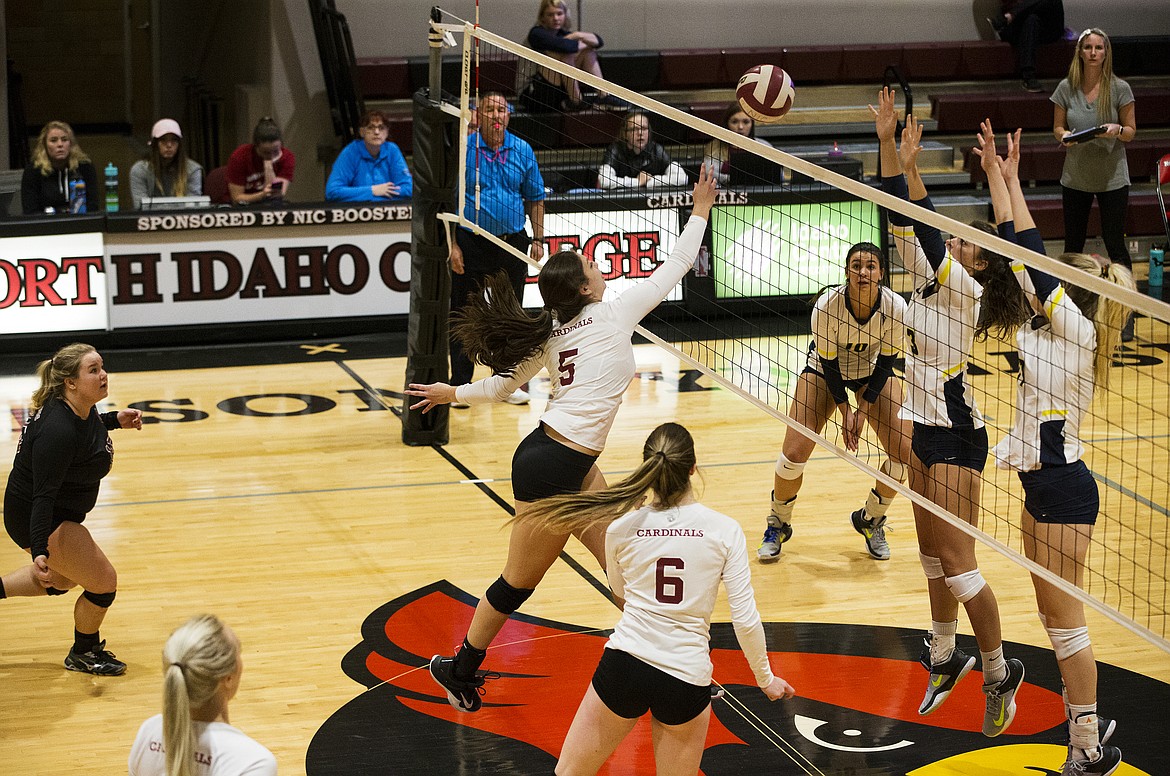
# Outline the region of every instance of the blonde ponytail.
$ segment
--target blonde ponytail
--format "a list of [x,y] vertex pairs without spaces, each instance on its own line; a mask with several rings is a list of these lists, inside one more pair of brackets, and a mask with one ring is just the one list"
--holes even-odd
[[236,672],[239,662],[239,645],[224,624],[214,615],[196,615],[173,632],[163,649],[163,733],[167,776],[194,776],[197,741],[190,709],[205,705],[214,697],[223,679]]

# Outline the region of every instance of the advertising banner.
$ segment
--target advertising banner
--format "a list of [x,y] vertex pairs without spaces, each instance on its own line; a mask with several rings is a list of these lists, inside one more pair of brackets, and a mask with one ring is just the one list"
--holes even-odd
[[21,237],[0,238],[0,335],[99,330],[108,329],[108,308],[106,280],[103,270],[103,236],[100,232]]

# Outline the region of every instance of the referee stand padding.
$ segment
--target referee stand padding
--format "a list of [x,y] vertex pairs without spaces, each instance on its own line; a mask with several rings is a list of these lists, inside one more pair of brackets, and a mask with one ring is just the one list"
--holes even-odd
[[[444,382],[449,379],[449,355],[448,322],[451,281],[447,264],[448,252],[444,224],[436,217],[443,212],[456,212],[458,160],[459,119],[442,111],[439,104],[430,99],[428,88],[416,91],[413,97],[413,145],[414,181],[409,319],[408,323],[406,384]],[[447,444],[449,436],[449,406],[439,404],[426,414],[409,409],[413,398],[405,396],[402,408],[402,439],[405,444],[415,446]],[[449,95],[441,95],[448,102],[456,101]]]

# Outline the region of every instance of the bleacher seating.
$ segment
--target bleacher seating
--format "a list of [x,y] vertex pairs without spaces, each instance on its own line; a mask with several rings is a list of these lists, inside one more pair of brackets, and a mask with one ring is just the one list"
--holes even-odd
[[[1022,145],[1020,152],[1020,177],[1022,181],[1035,184],[1056,184],[1061,176],[1066,152],[1056,141],[1052,143],[1033,143]],[[1152,180],[1157,160],[1170,151],[1170,139],[1145,139],[1139,138],[1125,145],[1131,180],[1137,182]],[[987,181],[978,157],[968,147],[964,152],[964,170],[970,174],[972,185],[978,185]]]
[[[910,82],[1014,82],[1017,77],[1013,48],[999,41],[957,41],[743,48],[620,51],[604,50],[599,55],[606,78],[641,93],[731,88],[747,68],[767,61],[787,69],[799,87],[832,84],[879,84],[888,65],[895,65]],[[1048,95],[1005,90],[974,93],[964,90],[929,94],[938,134],[970,135],[985,117],[999,129],[1020,127],[1031,133],[1051,131],[1053,111]],[[614,113],[587,111],[573,114],[514,114],[511,129],[540,147],[562,144],[600,149],[615,139],[620,118]],[[359,84],[366,100],[405,100],[427,83],[429,62],[426,57],[358,59]],[[1170,75],[1170,36],[1114,37],[1114,69],[1121,77]],[[1021,152],[1021,178],[1032,184],[1051,186],[1059,181],[1065,153],[1056,143],[1026,143]],[[1170,126],[1170,86],[1136,86],[1139,129]],[[480,61],[479,88],[514,95],[517,84],[517,58],[504,52]],[[596,166],[590,163],[554,163],[542,166],[548,186],[560,191],[596,186]],[[1133,182],[1146,183],[1157,159],[1170,150],[1170,140],[1140,138],[1126,145]],[[1160,234],[1162,226],[1154,195],[1131,194],[1127,228],[1129,234]],[[1038,76],[1048,80],[1064,77],[1075,50],[1072,40],[1041,46],[1037,58]],[[1040,196],[1032,203],[1036,222],[1047,240],[1064,237],[1060,196]],[[653,122],[656,139],[669,147],[700,143],[703,139],[696,131],[660,117]],[[687,95],[682,99],[663,99],[696,116],[717,123],[727,103]],[[390,138],[408,155],[412,150],[411,115],[390,113]],[[985,182],[978,160],[967,149],[964,166],[973,186]],[[449,58],[443,62],[443,80],[449,90],[457,82],[461,62]],[[679,158],[687,169],[697,166],[698,159]],[[1095,210],[1089,233],[1099,230]]]
[[[1158,235],[1162,233],[1163,226],[1156,196],[1152,194],[1138,194],[1130,196],[1127,213],[1126,235]],[[1047,240],[1059,240],[1064,238],[1063,206],[1060,196],[1044,198],[1029,198],[1029,209],[1042,236]],[[1088,233],[1090,237],[1100,236],[1100,223],[1098,210],[1094,207],[1090,214]]]
[[[798,86],[831,83],[869,83],[880,77],[888,65],[897,65],[910,81],[950,81],[1014,79],[1017,66],[1011,45],[997,41],[965,41],[763,47],[739,49],[685,49],[654,51],[601,51],[598,56],[608,79],[637,91],[731,87],[746,68],[765,62],[780,65],[792,74]],[[427,85],[427,57],[397,58],[378,57],[358,59],[359,83],[366,99],[407,99],[417,89]],[[1164,54],[1170,46],[1169,36],[1114,37],[1114,70],[1123,77],[1141,75],[1170,75],[1170,58]],[[1040,78],[1061,78],[1066,72],[1076,44],[1070,40],[1040,46],[1036,60]],[[481,89],[496,88],[514,90],[515,60],[506,55],[481,61]],[[451,58],[444,62],[444,77],[457,78],[459,62]]]
[[[1036,94],[1021,92],[1000,92],[996,93],[964,93],[931,95],[932,116],[938,123],[939,133],[966,133],[974,130],[984,118],[990,119],[994,127],[1007,128],[1021,128],[1027,131],[1051,130],[1053,122],[1053,106],[1047,93]],[[1170,127],[1170,87],[1135,87],[1133,91],[1138,110],[1139,127]]]

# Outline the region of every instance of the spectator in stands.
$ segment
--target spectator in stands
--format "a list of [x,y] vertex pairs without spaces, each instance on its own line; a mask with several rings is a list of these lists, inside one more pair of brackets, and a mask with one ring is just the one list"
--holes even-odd
[[[465,217],[537,262],[544,256],[544,209],[545,187],[533,150],[528,143],[507,131],[511,108],[503,94],[495,90],[482,94],[478,108],[479,131],[469,136],[467,144]],[[529,266],[488,239],[462,227],[457,227],[449,244],[449,261],[452,274],[450,312],[457,316],[467,304],[468,296],[480,292],[484,279],[502,270],[506,271],[516,297],[522,301]],[[451,385],[457,386],[472,382],[474,367],[460,341],[452,335],[450,346]],[[509,403],[521,405],[530,401],[523,385],[505,400]],[[533,234],[529,236],[525,229],[526,216],[531,222]],[[451,406],[466,410],[468,404],[456,401]]]
[[1003,12],[998,18],[990,20],[1000,39],[1011,44],[1016,52],[1019,72],[1025,90],[1036,93],[1042,92],[1043,88],[1036,77],[1036,50],[1039,45],[1053,43],[1062,39],[1065,29],[1063,0],[1002,0]]
[[144,197],[168,197],[201,196],[203,191],[203,167],[187,157],[180,126],[175,120],[163,118],[153,125],[148,157],[137,162],[131,167],[130,179],[133,208],[139,209]]
[[102,211],[97,185],[97,174],[93,164],[77,143],[72,129],[66,122],[49,121],[42,129],[32,150],[32,160],[24,171],[22,179],[22,208],[24,214],[63,213],[70,212],[70,181],[84,181],[87,212]]
[[326,199],[332,201],[369,202],[411,198],[413,185],[412,177],[402,152],[396,144],[388,140],[388,119],[381,111],[369,110],[364,113],[359,122],[360,139],[355,139],[342,150],[334,163],[326,185]]
[[[1067,149],[1061,181],[1065,230],[1065,253],[1084,252],[1089,218],[1094,196],[1099,206],[1102,238],[1110,260],[1129,268],[1133,265],[1125,243],[1125,228],[1130,180],[1124,144],[1136,137],[1135,99],[1130,85],[1113,74],[1111,42],[1101,29],[1091,28],[1081,33],[1067,77],[1061,81],[1050,100],[1055,104],[1053,134]],[[1100,126],[1099,135],[1074,142],[1066,142],[1068,134]],[[1132,340],[1132,317],[1122,338]]]
[[261,203],[271,200],[278,200],[287,195],[295,170],[295,157],[292,151],[284,147],[280,129],[271,117],[263,117],[254,128],[252,143],[241,145],[232,153],[227,166],[227,179],[232,202],[241,205]]
[[[527,43],[534,50],[601,78],[602,74],[596,52],[605,44],[601,36],[590,32],[572,30],[572,16],[565,0],[541,0],[536,25],[529,32]],[[577,81],[547,68],[539,68],[528,88],[526,101],[544,109],[579,110],[589,101],[601,107],[625,108],[626,102],[607,94],[600,93],[585,95]]]
[[231,629],[214,615],[205,614],[193,617],[173,632],[161,652],[164,675],[162,713],[152,716],[141,725],[128,760],[128,773],[132,776],[195,776],[199,774],[221,774],[225,776],[275,776],[278,764],[269,750],[229,723],[229,702],[237,695],[243,669],[239,639]]
[[[730,174],[732,146],[717,139],[713,139],[705,146],[703,162],[715,177],[719,186],[724,187],[729,184]],[[756,138],[754,120],[745,113],[737,101],[733,101],[727,107],[719,124],[741,135],[754,139],[761,143],[770,147],[767,142]]]
[[672,161],[669,155],[661,145],[651,139],[650,116],[643,110],[633,110],[627,113],[615,142],[611,144],[605,153],[599,172],[599,185],[601,189],[682,186],[687,183],[686,174],[678,164]]

